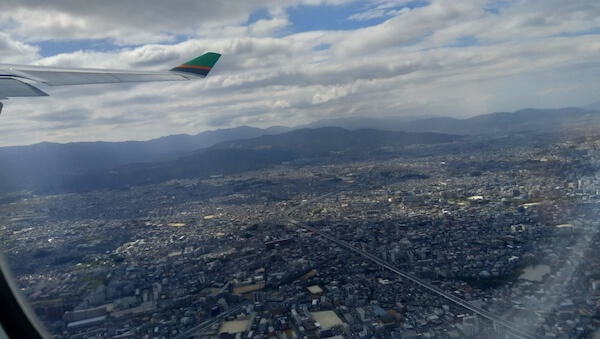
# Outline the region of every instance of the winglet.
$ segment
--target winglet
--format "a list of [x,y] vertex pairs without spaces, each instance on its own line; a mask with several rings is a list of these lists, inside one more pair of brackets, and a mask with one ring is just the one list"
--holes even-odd
[[212,68],[220,58],[221,54],[216,53],[212,52],[208,52],[196,58],[181,65],[170,70],[170,71],[187,73],[190,75],[200,77],[206,77]]

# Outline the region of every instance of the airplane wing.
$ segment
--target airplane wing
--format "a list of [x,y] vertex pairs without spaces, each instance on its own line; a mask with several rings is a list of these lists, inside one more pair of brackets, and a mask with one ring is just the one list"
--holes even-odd
[[[52,86],[130,82],[173,81],[189,80],[206,77],[221,55],[217,53],[208,52],[166,72],[153,72],[99,69],[73,68],[64,68],[40,66],[32,66],[0,64],[0,99],[6,99],[10,97],[48,96],[45,92],[36,87],[31,83],[42,83]],[[2,107],[0,102],[0,112]]]

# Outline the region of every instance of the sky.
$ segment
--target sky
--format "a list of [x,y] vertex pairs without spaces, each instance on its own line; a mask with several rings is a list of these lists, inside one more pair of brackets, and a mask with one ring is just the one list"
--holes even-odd
[[292,126],[320,120],[355,116],[388,117],[415,116],[450,116],[462,118],[494,112],[533,108],[580,107],[600,101],[600,3],[596,0],[471,0],[467,1],[445,0],[417,1],[399,0],[253,0],[201,0],[57,1],[10,0],[0,2],[0,63],[140,70],[167,70],[208,51],[221,53],[222,57],[207,78],[196,81],[51,87],[43,84],[38,85],[49,97],[3,99],[4,108],[0,120],[0,146],[32,144],[43,141],[53,142],[147,140],[171,134],[196,134],[203,131],[247,125],[261,128],[276,125]]

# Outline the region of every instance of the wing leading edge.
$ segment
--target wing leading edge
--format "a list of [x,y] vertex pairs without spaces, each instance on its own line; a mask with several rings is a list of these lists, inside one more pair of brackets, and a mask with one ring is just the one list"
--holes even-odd
[[99,69],[73,68],[65,68],[38,66],[8,65],[0,64],[0,99],[5,99],[11,97],[47,96],[47,94],[30,83],[40,82],[52,86],[111,83],[132,82],[177,81],[189,80],[206,77],[221,55],[213,52],[208,52],[166,72],[155,72]]

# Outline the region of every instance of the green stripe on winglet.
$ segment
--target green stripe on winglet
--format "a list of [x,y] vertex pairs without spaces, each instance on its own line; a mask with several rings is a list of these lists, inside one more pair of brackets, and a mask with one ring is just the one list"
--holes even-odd
[[216,53],[212,52],[208,52],[194,59],[187,62],[180,66],[201,66],[211,68],[215,65],[219,58],[220,58],[221,54]]

